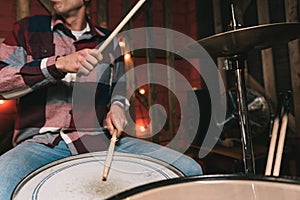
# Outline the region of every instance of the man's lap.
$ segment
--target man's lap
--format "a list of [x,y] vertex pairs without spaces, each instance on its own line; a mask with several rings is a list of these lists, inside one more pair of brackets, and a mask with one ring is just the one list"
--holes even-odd
[[[52,148],[35,142],[24,142],[4,154],[0,158],[0,175],[1,179],[0,186],[0,199],[9,199],[14,189],[19,182],[30,173],[39,168],[51,162],[70,156],[72,156],[65,142],[61,140],[58,145]],[[133,138],[125,137],[118,140],[116,151],[149,156],[166,162],[167,163],[171,164],[187,176],[198,175],[202,174],[201,166],[191,158],[180,153],[156,144]]]

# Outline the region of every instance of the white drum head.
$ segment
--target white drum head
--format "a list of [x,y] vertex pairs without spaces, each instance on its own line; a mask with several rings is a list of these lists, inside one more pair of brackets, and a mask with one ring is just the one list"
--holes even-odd
[[89,200],[104,199],[129,189],[148,183],[174,178],[182,177],[183,175],[179,170],[161,161],[145,156],[115,152],[107,181],[102,181],[103,168],[107,152],[98,153],[92,153],[75,156],[56,161],[45,166],[32,173],[21,182],[18,185],[13,195],[13,199],[27,200],[31,199],[33,200],[72,199]]

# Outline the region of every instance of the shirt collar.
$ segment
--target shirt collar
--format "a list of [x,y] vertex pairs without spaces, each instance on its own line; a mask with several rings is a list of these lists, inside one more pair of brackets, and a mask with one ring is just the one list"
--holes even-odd
[[[92,36],[92,37],[97,36],[102,36],[102,37],[106,35],[106,34],[97,28],[95,26],[92,22],[88,16],[86,16],[87,20],[87,22],[89,25],[90,29],[89,31]],[[65,28],[69,30],[65,25],[64,21],[62,17],[58,15],[54,15],[52,18],[51,25],[51,30],[53,31],[55,28],[56,27],[60,25],[64,26]]]

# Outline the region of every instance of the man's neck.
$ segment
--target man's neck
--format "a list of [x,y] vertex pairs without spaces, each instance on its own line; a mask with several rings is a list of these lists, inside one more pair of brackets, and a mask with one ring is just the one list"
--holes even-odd
[[78,31],[83,30],[86,26],[87,21],[86,20],[85,13],[85,9],[81,9],[73,15],[69,15],[68,17],[65,17],[65,22],[67,27],[71,30]]

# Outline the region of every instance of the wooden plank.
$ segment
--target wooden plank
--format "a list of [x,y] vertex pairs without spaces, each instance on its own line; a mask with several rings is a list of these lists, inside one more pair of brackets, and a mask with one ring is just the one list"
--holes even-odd
[[[300,71],[300,61],[299,40],[300,39],[289,42],[288,47],[289,45],[289,54],[290,64],[291,78],[293,94],[294,109],[295,117],[296,133],[297,137],[300,137],[300,103],[299,105],[300,99],[300,81],[299,77]],[[299,15],[298,11],[299,5],[299,1],[297,0],[285,0],[285,4],[286,18],[287,22],[298,22]]]
[[[213,0],[213,5],[214,23],[215,33],[221,33],[223,30],[222,20],[221,5],[221,0]],[[227,87],[227,78],[226,71],[222,68],[224,68],[224,63],[225,59],[223,58],[218,58],[217,61],[217,65],[223,82],[225,89],[229,89]]]
[[213,0],[213,5],[214,23],[215,33],[220,33],[223,31],[222,20],[221,7],[221,3],[220,1],[222,0]]
[[[264,85],[266,97],[267,98],[271,100],[272,105],[276,107],[277,103],[277,98],[276,85],[275,74],[273,58],[273,53],[271,48],[269,48],[261,51],[262,59],[262,66]],[[269,9],[268,0],[257,0],[258,16],[259,24],[265,24],[270,22],[269,17]]]
[[[153,50],[148,48],[147,47],[146,51],[148,67],[147,73],[148,79],[148,92],[149,90],[148,96],[148,100],[149,106],[151,106],[157,104],[157,100],[156,87],[155,85],[151,84],[156,77],[156,71],[151,63],[155,63],[155,55]],[[153,27],[153,0],[149,0],[145,2],[147,3],[146,4],[145,23],[146,27]],[[151,122],[149,126],[149,131],[152,136],[152,141],[156,143],[160,143],[159,142],[158,134],[154,135],[153,136],[153,132],[155,124],[157,124],[156,120],[158,119],[158,113],[156,112],[150,112],[149,115],[151,119]],[[153,38],[153,33],[150,31],[146,31],[146,43],[148,44],[152,44],[154,43]],[[151,45],[146,45],[149,46]]]
[[[136,123],[136,114],[135,99],[138,99],[143,105],[142,97],[139,96],[139,93],[132,93],[134,94],[129,94],[127,95],[131,96],[130,101],[130,109],[129,107],[130,116],[135,123]],[[127,83],[127,91],[134,91],[136,87],[136,80],[135,73],[133,72],[126,75]],[[122,16],[126,16],[126,14],[130,11],[131,7],[131,0],[123,0],[122,3]],[[129,49],[131,45],[131,37],[130,33],[128,33],[126,38],[123,39],[124,41],[125,46],[123,48],[123,53],[125,54],[130,52],[127,52],[127,49]],[[126,72],[134,68],[134,64],[132,58],[128,59],[124,58],[125,68]],[[130,30],[132,25],[131,20],[124,26],[123,30]],[[130,131],[130,135],[136,135],[136,130],[134,125],[134,129],[127,131]]]
[[[126,16],[126,15],[131,9],[131,0],[122,0],[122,15],[125,16]],[[129,30],[131,28],[132,24],[132,19],[130,20],[129,21],[124,27],[123,30]]]
[[[257,81],[256,80],[253,76],[249,74],[249,77],[248,75],[246,82],[247,80],[247,85],[249,85],[249,88],[254,90],[258,92],[264,96],[266,96],[266,92],[263,86]],[[269,99],[268,100],[269,102]]]
[[[174,69],[175,68],[174,63],[175,58],[173,53],[168,52],[167,50],[166,55],[167,59],[166,60],[168,68],[167,70],[168,90],[168,116],[169,132],[169,136],[173,136],[176,134],[175,131],[178,124],[177,116],[177,112],[176,99],[172,92],[176,90],[175,81],[175,75],[172,69]],[[172,9],[171,11],[172,5],[173,0],[164,0],[163,3],[164,16],[164,20],[165,28],[171,29],[173,28],[172,23],[173,23],[172,18]],[[167,49],[173,49],[173,35],[169,34],[165,36],[166,40],[166,45]]]
[[17,20],[18,20],[25,17],[30,15],[30,1],[26,0],[18,0],[16,1],[17,7]]
[[253,1],[251,0],[236,0],[238,1],[233,1],[238,9],[239,14],[237,15],[243,16],[246,11],[251,3]]
[[251,2],[251,0],[244,0],[242,1],[233,1],[234,7],[235,7],[235,11],[236,19],[239,24],[243,24],[244,22],[244,18],[243,20],[244,13],[249,6]]
[[108,16],[107,18],[108,14],[107,12],[108,10],[108,0],[97,0],[97,20],[98,24],[104,28],[107,28],[108,26]]
[[52,5],[50,1],[48,0],[39,0],[39,1],[41,4],[46,10],[49,14],[51,14],[53,9],[52,10]]

